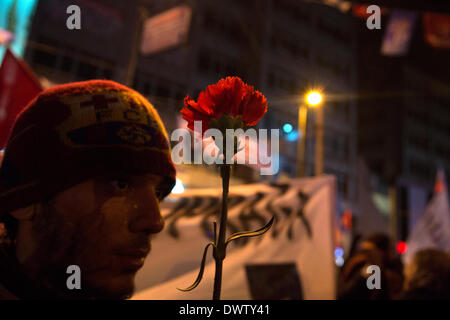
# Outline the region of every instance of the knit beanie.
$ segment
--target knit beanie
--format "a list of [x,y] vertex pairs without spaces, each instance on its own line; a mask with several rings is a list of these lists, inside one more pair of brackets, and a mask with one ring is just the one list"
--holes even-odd
[[112,81],[100,80],[92,80],[56,86],[42,92],[28,104],[18,116],[12,129],[4,153],[4,157],[0,169],[0,217],[5,213],[34,203],[93,177],[114,172],[134,174],[152,173],[163,177],[163,183],[158,187],[161,199],[169,194],[175,183],[176,172],[171,157],[169,140],[163,124],[155,108],[138,92]]

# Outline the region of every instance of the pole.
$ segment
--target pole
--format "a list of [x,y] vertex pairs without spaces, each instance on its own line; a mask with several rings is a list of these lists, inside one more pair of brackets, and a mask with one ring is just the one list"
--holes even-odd
[[324,119],[323,106],[318,106],[316,109],[316,113],[315,136],[315,176],[319,176],[323,174],[323,155],[324,133]]
[[148,13],[146,9],[142,5],[139,7],[137,27],[133,37],[132,47],[129,61],[124,79],[125,84],[130,87],[134,86],[133,85],[136,69],[137,62],[139,54],[142,35],[144,27],[144,23],[147,17],[148,17]]
[[398,214],[397,199],[397,193],[396,186],[394,185],[390,187],[389,188],[389,197],[391,206],[390,207],[390,217],[389,221],[390,231],[391,238],[394,243],[397,241],[397,218]]
[[298,111],[298,132],[299,136],[297,146],[297,171],[298,177],[305,177],[305,170],[306,156],[305,152],[306,142],[307,118],[307,106],[303,105],[300,105]]

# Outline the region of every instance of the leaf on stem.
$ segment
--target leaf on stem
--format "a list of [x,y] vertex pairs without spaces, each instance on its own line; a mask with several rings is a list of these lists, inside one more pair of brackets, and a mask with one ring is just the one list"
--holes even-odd
[[203,257],[201,263],[200,270],[196,280],[195,281],[192,285],[185,289],[176,288],[178,289],[178,290],[186,292],[194,289],[198,286],[202,279],[204,271],[206,259],[207,252],[210,245],[215,246],[214,242],[211,242],[207,244],[204,250]]
[[274,221],[274,217],[272,217],[270,221],[263,227],[255,231],[248,231],[238,232],[230,236],[226,241],[226,245],[227,245],[232,241],[242,238],[247,237],[253,237],[261,235],[268,231],[271,227]]

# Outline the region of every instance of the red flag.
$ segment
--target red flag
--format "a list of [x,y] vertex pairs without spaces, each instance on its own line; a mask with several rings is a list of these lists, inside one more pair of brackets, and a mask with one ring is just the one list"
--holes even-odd
[[8,48],[5,53],[4,59],[0,68],[0,149],[4,148],[15,119],[19,113],[42,89],[41,85],[36,77],[25,62],[15,57],[13,53]]
[[[355,16],[361,19],[366,19],[374,13],[367,13],[367,8],[370,6],[368,5],[353,4],[352,7],[352,11],[354,15]],[[381,10],[381,15],[387,14],[386,13],[387,9],[382,7]]]
[[439,170],[438,168],[437,176],[434,187],[434,194],[437,194],[447,189],[445,179],[445,174],[443,169],[441,167]]
[[423,18],[424,34],[425,40],[428,44],[436,48],[446,49],[450,49],[450,15],[442,14],[428,13],[424,13]]

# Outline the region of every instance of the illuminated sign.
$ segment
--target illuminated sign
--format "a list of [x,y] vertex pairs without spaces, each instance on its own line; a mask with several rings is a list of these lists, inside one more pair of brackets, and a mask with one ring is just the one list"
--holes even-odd
[[190,26],[192,11],[190,7],[186,5],[181,5],[166,11],[150,18],[144,22],[141,46],[141,54],[149,54],[179,45],[187,41]]

